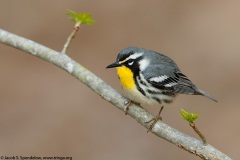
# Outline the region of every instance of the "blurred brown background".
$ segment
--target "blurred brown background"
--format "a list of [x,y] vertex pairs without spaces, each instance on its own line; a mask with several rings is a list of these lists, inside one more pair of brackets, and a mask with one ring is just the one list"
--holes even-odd
[[[114,61],[119,51],[127,46],[135,46],[153,50],[163,53],[174,59],[184,73],[200,88],[217,97],[218,103],[200,96],[179,96],[176,101],[164,110],[163,115],[164,122],[185,133],[198,138],[192,129],[180,118],[179,109],[184,108],[192,112],[200,112],[200,119],[195,122],[207,138],[208,142],[234,159],[239,158],[240,152],[239,138],[240,130],[239,120],[240,106],[239,86],[240,78],[239,66],[240,54],[240,1],[228,0],[199,1],[181,0],[154,0],[150,1],[126,0],[117,1],[113,0],[91,1],[77,0],[73,1],[65,0],[53,0],[49,1],[35,0],[0,0],[0,28],[32,40],[56,50],[60,51],[73,28],[73,24],[64,13],[69,9],[79,12],[91,13],[96,22],[94,26],[82,26],[67,52],[72,58],[92,71],[116,89],[121,90],[115,70],[105,70],[106,66]],[[13,156],[71,156],[75,159],[91,160],[95,159],[102,160],[111,159],[118,160],[122,159],[141,160],[149,159],[153,160],[162,159],[189,159],[193,160],[198,158],[153,135],[131,118],[105,101],[77,80],[62,70],[42,60],[10,47],[0,44],[0,148],[0,155]],[[158,108],[145,107],[156,115]]]

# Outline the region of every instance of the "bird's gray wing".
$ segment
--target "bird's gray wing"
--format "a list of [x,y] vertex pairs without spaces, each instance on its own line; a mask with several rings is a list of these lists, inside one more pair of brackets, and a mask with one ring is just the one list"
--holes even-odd
[[195,94],[196,89],[197,89],[195,85],[183,74],[180,72],[178,68],[164,65],[158,65],[152,65],[145,70],[143,74],[145,77],[148,83],[150,83],[152,86],[157,88],[163,91],[163,92],[170,93],[190,94]]

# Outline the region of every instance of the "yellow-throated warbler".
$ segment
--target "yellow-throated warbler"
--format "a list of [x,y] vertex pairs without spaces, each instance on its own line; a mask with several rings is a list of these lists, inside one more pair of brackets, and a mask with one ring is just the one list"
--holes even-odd
[[[153,51],[147,50],[140,48],[129,47],[124,49],[118,54],[116,62],[115,62],[106,67],[108,68],[112,68],[116,67],[119,78],[124,91],[129,99],[133,102],[142,104],[153,105],[160,104],[161,108],[158,115],[153,119],[147,122],[153,122],[150,127],[149,130],[153,129],[152,128],[159,119],[161,119],[160,114],[164,106],[169,103],[173,101],[177,94],[202,95],[207,97],[215,101],[217,101],[216,99],[205,92],[199,89],[183,74],[181,72],[176,64],[173,60],[166,56],[162,54]],[[127,111],[129,104],[126,110]]]

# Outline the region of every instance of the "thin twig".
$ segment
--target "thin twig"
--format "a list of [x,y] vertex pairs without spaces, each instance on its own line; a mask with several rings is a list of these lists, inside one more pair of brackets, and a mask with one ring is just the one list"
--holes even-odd
[[[111,103],[118,108],[124,112],[125,108],[125,102],[129,100],[124,97],[117,91],[112,88],[101,79],[85,68],[64,54],[62,54],[32,41],[18,36],[5,31],[0,29],[0,42],[5,44],[16,48],[32,55],[36,56],[57,66],[68,72],[70,74],[78,79],[107,101]],[[160,121],[155,124],[152,130],[152,133],[166,140],[187,151],[198,156],[203,159],[212,160],[231,160],[231,158],[226,155],[210,145],[205,146],[202,142],[173,128],[164,123]],[[128,114],[132,117],[138,122],[146,128],[149,128],[149,124],[144,123],[155,117],[143,108],[137,105],[133,104],[128,110]]]
[[70,35],[69,36],[65,44],[64,45],[64,46],[61,52],[62,54],[66,54],[66,52],[68,48],[69,47],[72,40],[75,36],[80,27],[80,23],[79,25],[75,25],[74,29]]
[[189,124],[199,136],[202,140],[204,145],[207,145],[207,142],[205,137],[196,126],[194,122],[189,122]]

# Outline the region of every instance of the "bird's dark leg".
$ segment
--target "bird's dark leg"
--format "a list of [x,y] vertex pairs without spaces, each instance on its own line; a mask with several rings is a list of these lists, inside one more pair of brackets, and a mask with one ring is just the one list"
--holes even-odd
[[[158,120],[161,120],[162,121],[162,117],[160,115],[164,107],[164,106],[161,106],[161,109],[159,111],[158,115],[156,117],[152,118],[152,119],[144,123],[151,123],[151,124],[147,132],[151,131],[154,126],[157,123]],[[152,122],[152,123],[151,122]]]
[[131,100],[130,100],[126,102],[125,101],[126,108],[124,109],[126,116],[128,113],[128,111],[132,104],[140,105],[140,103],[135,102]]

